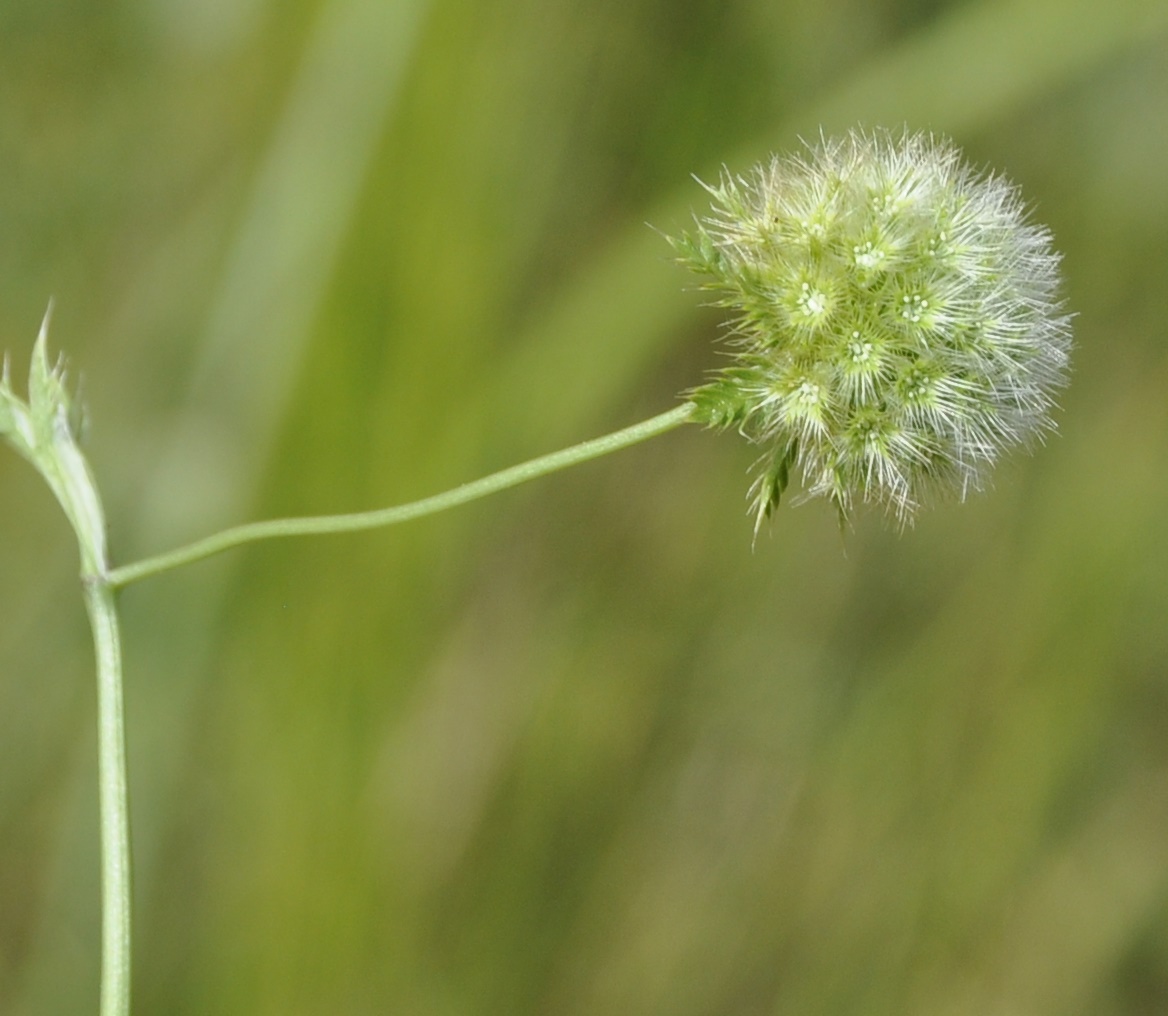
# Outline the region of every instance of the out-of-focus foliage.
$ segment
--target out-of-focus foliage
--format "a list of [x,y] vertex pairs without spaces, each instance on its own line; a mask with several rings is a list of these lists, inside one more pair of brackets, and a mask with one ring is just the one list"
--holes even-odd
[[[250,517],[368,507],[411,498],[662,410],[717,363],[718,324],[653,229],[681,228],[706,197],[692,181],[855,123],[937,130],[1018,183],[1062,251],[1077,343],[1057,436],[1033,458],[1011,458],[988,494],[931,512],[903,537],[863,514],[843,540],[822,505],[781,510],[752,553],[745,499],[748,447],[693,428],[485,503],[385,533],[265,545],[125,591],[138,942],[135,992],[140,1013],[457,1014],[1154,1014],[1168,1010],[1168,346],[1168,6],[1161,0],[833,0],[596,0],[17,1],[0,5],[0,336],[20,377],[47,299],[91,413],[88,446],[107,502],[115,564]],[[99,942],[91,659],[67,526],[27,465],[4,453],[0,476],[0,1013],[92,1012]]]

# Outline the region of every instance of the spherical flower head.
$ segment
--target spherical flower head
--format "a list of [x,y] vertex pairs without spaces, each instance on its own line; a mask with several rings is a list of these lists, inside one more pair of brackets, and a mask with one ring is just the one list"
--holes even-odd
[[827,496],[846,519],[857,502],[877,502],[903,524],[933,495],[977,489],[1002,449],[1030,443],[1050,428],[1054,394],[1066,381],[1071,329],[1057,294],[1059,259],[1044,228],[1031,224],[1016,188],[999,176],[979,174],[964,164],[954,145],[927,135],[854,130],[838,140],[822,139],[799,155],[774,158],[745,178],[726,176],[706,188],[714,199],[714,212],[673,243],[683,262],[707,277],[720,305],[733,309],[733,361],[705,385],[689,393],[696,419],[715,426],[732,426],[767,449],[751,494],[758,523],[775,508],[792,472],[799,473],[807,496]]

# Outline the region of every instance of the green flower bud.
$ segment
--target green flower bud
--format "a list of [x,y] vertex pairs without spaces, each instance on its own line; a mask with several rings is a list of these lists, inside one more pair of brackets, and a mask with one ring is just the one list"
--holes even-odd
[[68,392],[63,364],[50,362],[47,348],[49,316],[47,312],[33,350],[29,376],[27,400],[21,398],[12,390],[7,360],[0,371],[0,436],[40,472],[58,499],[80,540],[84,567],[88,574],[98,574],[105,570],[105,525],[102,509],[88,464],[80,450],[74,426],[75,405]]
[[727,176],[706,188],[714,199],[714,213],[673,243],[682,262],[712,280],[705,287],[721,293],[717,304],[733,309],[733,360],[708,383],[689,393],[698,421],[734,428],[767,449],[751,492],[757,524],[774,510],[793,471],[799,473],[807,496],[827,496],[845,519],[858,501],[883,505],[903,525],[934,494],[963,495],[979,486],[1002,449],[1031,442],[1050,429],[1054,392],[1065,383],[1070,345],[1069,320],[1057,295],[1059,259],[1044,228],[1029,223],[1017,189],[1000,177],[973,172],[950,143],[925,135],[854,131],[839,140],[822,139],[799,156],[776,157],[745,178]]

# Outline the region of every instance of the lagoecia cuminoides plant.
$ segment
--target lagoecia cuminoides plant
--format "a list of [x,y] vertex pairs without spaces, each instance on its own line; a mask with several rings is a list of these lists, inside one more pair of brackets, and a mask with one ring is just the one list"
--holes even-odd
[[266,521],[239,526],[170,552],[116,568],[107,559],[104,518],[96,483],[77,441],[74,407],[62,371],[47,352],[47,317],[34,348],[26,399],[14,393],[6,365],[0,381],[0,434],[41,473],[61,505],[80,543],[82,588],[94,635],[97,662],[103,919],[101,1016],[127,1016],[130,1010],[130,864],[117,589],[241,544],[267,538],[368,529],[427,515],[639,442],[687,422],[737,430],[761,450],[750,497],[756,532],[797,476],[805,497],[825,496],[845,521],[860,503],[878,504],[901,526],[935,496],[962,496],[981,486],[1000,452],[1033,443],[1051,429],[1054,398],[1067,376],[1071,329],[1057,292],[1059,259],[1044,228],[1031,223],[1017,190],[1003,178],[972,171],[950,143],[928,135],[855,130],[838,139],[822,138],[796,155],[774,158],[742,177],[725,173],[707,188],[714,209],[672,242],[678,260],[698,273],[730,314],[728,363],[711,378],[683,395],[679,405],[649,420],[410,504],[361,513]]

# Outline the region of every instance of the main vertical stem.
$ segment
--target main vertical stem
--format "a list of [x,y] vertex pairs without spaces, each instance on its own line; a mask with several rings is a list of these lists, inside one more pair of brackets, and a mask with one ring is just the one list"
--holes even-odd
[[83,577],[84,598],[93,633],[96,658],[98,703],[99,799],[100,804],[103,944],[100,1016],[129,1016],[131,991],[131,876],[127,776],[125,745],[121,647],[115,593],[103,576],[87,575]]

